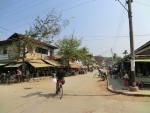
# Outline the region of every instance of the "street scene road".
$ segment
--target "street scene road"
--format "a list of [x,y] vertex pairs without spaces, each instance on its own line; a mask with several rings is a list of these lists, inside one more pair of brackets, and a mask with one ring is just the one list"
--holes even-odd
[[94,72],[86,74],[82,75],[78,75],[65,78],[66,82],[64,86],[64,95],[62,99],[61,100],[57,97],[55,95],[55,84],[52,78],[39,79],[39,78],[29,82],[7,85],[1,85],[0,88],[0,113],[150,113],[150,98],[146,97],[142,97],[126,96],[109,92],[108,90],[107,92],[107,82],[105,81],[101,81],[100,78],[93,76]]
[[149,0],[0,0],[0,13],[1,17],[0,22],[0,113],[150,113],[150,30],[149,17],[150,7]]

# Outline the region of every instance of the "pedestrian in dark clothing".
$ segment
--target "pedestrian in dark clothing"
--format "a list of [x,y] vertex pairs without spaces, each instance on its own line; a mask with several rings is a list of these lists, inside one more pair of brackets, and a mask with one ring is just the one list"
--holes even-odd
[[64,80],[65,73],[63,69],[61,69],[57,71],[56,76],[57,80]]
[[62,86],[65,82],[64,78],[65,74],[64,70],[62,68],[58,70],[56,74],[57,83],[56,84],[56,93],[57,95],[57,91],[58,87],[60,81],[62,83]]
[[17,69],[17,75],[16,73],[17,82],[21,82],[22,74],[21,70],[19,69]]

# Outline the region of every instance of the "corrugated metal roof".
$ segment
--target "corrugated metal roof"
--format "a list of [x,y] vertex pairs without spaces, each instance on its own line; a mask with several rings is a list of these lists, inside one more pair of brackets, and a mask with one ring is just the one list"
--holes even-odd
[[43,60],[46,62],[54,66],[58,66],[58,67],[62,65],[58,62],[54,60]]
[[0,64],[0,66],[3,66],[7,64],[5,64]]
[[36,68],[47,67],[52,67],[52,65],[47,64],[41,60],[31,60],[29,61],[28,61],[32,66]]
[[9,68],[15,67],[13,68],[18,67],[19,67],[23,64],[21,63],[17,64],[10,64],[4,67]]
[[150,59],[138,59],[136,60],[134,61],[136,62],[150,62]]
[[76,64],[74,63],[69,65],[71,66],[69,67],[73,68],[77,68],[77,69],[81,68],[81,65],[80,64]]

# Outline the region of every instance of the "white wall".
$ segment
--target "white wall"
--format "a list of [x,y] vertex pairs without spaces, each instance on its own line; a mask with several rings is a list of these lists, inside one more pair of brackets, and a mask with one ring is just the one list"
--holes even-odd
[[0,48],[0,60],[4,60],[8,59],[8,54],[3,54],[3,48]]
[[[33,49],[33,53],[31,52],[30,54],[30,52],[25,56],[29,59],[44,59],[50,56],[50,49],[47,47],[42,46],[41,48],[47,49],[48,50],[48,54],[44,54],[38,53],[35,52],[36,47],[38,47],[38,45],[36,46],[34,45]],[[0,60],[4,60],[9,59],[11,55],[10,51],[6,51],[9,53],[7,54],[3,54],[3,49],[4,48],[0,47]],[[12,45],[9,45],[7,46],[11,48]],[[40,47],[40,46],[39,45],[39,47]],[[8,54],[9,54],[9,55],[8,56]]]
[[8,54],[2,55],[1,53],[0,55],[0,60],[4,60],[9,59],[8,56]]

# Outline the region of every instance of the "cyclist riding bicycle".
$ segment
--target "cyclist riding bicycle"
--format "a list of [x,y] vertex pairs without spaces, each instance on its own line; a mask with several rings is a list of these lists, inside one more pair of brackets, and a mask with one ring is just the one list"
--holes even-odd
[[59,83],[61,83],[63,85],[65,82],[64,78],[65,74],[64,70],[62,68],[58,70],[56,74],[57,83],[56,84],[56,94],[58,93],[58,89],[57,91]]

